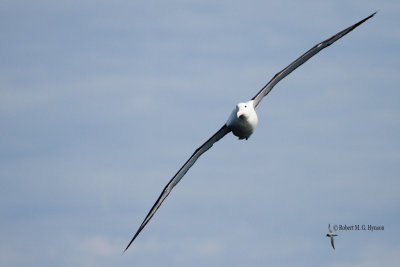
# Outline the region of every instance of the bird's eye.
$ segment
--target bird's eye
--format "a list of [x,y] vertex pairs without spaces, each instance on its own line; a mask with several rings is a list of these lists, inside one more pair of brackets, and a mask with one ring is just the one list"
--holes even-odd
[[246,104],[245,107],[246,108],[247,108]]

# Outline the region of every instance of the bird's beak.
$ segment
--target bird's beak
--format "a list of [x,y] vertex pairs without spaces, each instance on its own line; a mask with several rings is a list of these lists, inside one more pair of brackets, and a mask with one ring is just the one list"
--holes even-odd
[[244,108],[242,107],[238,107],[237,116],[238,119],[241,115],[243,115]]

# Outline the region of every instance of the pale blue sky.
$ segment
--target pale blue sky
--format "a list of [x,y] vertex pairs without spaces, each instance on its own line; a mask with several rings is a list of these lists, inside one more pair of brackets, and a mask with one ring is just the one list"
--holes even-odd
[[[400,260],[400,193],[400,91],[400,27],[398,1],[217,1],[43,1],[1,1],[0,8],[0,216],[0,266],[396,266]],[[312,46],[377,10],[376,16],[316,56],[278,84],[257,109],[260,124],[249,141],[238,141],[231,133],[203,155],[173,191],[128,251],[122,252],[165,185],[196,148],[222,126],[236,103],[250,99],[277,72]],[[385,225],[385,230],[380,232],[339,232],[334,252],[325,236],[328,223]]]

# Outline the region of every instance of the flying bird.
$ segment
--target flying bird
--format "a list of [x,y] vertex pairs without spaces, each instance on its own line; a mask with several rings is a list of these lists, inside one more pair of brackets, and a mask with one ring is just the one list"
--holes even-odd
[[[369,16],[320,43],[319,43],[306,52],[274,76],[250,101],[240,103],[234,108],[227,121],[217,132],[195,151],[168,183],[155,203],[148,213],[141,225],[129,243],[125,250],[126,251],[153,216],[162,203],[176,185],[200,156],[213,146],[213,145],[227,134],[231,132],[240,139],[248,139],[252,134],[257,126],[258,120],[255,109],[260,102],[273,88],[278,82],[319,52],[332,44],[375,15],[376,12]],[[331,241],[333,246],[333,237]]]
[[328,237],[330,237],[331,243],[332,246],[335,251],[334,241],[334,237],[339,235],[335,234],[333,234],[330,224],[328,226],[329,233],[325,235]]

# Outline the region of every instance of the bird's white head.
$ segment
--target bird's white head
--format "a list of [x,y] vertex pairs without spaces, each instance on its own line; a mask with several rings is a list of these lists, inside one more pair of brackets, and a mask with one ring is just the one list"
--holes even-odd
[[237,119],[244,118],[249,118],[250,115],[255,112],[254,109],[253,105],[253,101],[252,100],[247,102],[237,104],[236,107],[236,115]]

